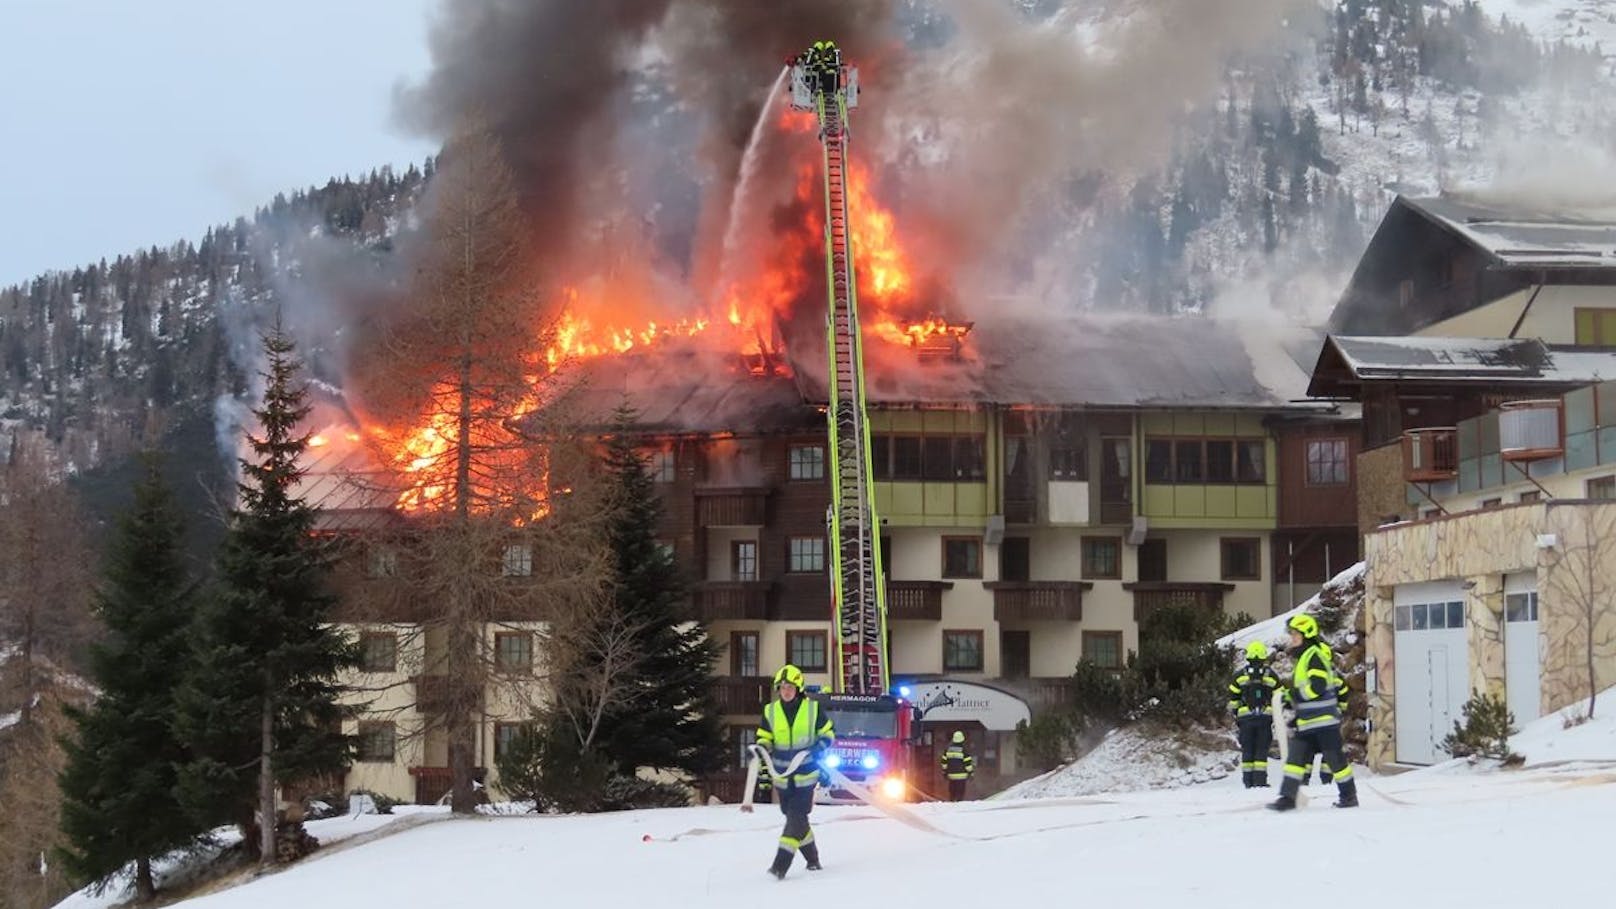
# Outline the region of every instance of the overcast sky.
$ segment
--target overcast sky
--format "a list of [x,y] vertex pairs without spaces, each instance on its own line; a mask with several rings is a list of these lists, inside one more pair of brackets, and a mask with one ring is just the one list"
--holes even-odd
[[0,287],[50,269],[65,268],[185,238],[198,240],[208,226],[248,214],[275,194],[390,163],[400,167],[430,155],[436,146],[392,126],[391,91],[399,80],[418,80],[427,69],[426,31],[432,0],[0,0]]

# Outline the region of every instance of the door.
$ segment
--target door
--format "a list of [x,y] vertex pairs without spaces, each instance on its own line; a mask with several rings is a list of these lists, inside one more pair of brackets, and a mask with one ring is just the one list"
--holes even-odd
[[1026,679],[1030,674],[1030,632],[1023,630],[1003,630],[1001,634],[1001,664],[1003,676],[1008,679]]
[[1030,540],[1025,537],[1005,537],[1001,542],[999,553],[999,580],[1004,581],[1026,582],[1030,580]]
[[1138,580],[1142,582],[1167,582],[1167,547],[1165,539],[1157,537],[1144,539],[1137,551],[1138,567]]
[[1506,584],[1505,611],[1505,664],[1506,704],[1514,719],[1515,726],[1519,728],[1539,717],[1541,708],[1540,665],[1541,656],[1538,615],[1538,594],[1532,589],[1509,590],[1512,585]]
[[1439,745],[1462,715],[1462,706],[1468,698],[1468,635],[1464,592],[1457,582],[1438,582],[1401,585],[1394,591],[1394,694],[1396,758],[1401,763],[1434,764],[1449,759]]
[[1128,524],[1133,516],[1131,497],[1131,439],[1124,437],[1104,437],[1101,441],[1100,523],[1105,524]]

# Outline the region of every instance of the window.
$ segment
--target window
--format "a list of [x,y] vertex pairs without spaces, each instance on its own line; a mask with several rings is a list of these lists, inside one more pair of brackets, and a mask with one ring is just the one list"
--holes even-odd
[[871,452],[875,479],[906,481],[922,480],[944,482],[980,481],[985,479],[985,435],[942,435],[930,436],[877,434],[872,437]]
[[1508,594],[1506,600],[1506,622],[1512,622],[1538,621],[1538,597],[1536,592]]
[[496,762],[508,756],[513,748],[523,735],[529,731],[529,725],[524,723],[495,722],[494,727],[494,754]]
[[499,633],[495,635],[495,663],[498,670],[505,672],[520,673],[532,671],[532,635],[528,633],[516,633]]
[[372,578],[385,578],[396,577],[398,572],[398,562],[397,551],[394,547],[385,545],[376,545],[369,548],[367,556],[367,575]]
[[1261,580],[1261,549],[1260,540],[1256,538],[1225,538],[1221,540],[1222,560],[1222,580]]
[[999,580],[1004,581],[1026,582],[1030,580],[1030,540],[1026,537],[1004,537],[999,548]]
[[1616,309],[1596,308],[1579,308],[1574,309],[1575,329],[1575,344],[1585,346],[1616,346]]
[[1258,439],[1148,439],[1146,443],[1145,472],[1146,481],[1155,484],[1175,484],[1230,483],[1259,484],[1266,482],[1266,442]]
[[360,671],[377,673],[384,672],[392,672],[396,670],[397,643],[397,635],[390,632],[367,632],[359,636]]
[[1157,537],[1147,539],[1138,547],[1138,581],[1143,582],[1167,582],[1167,550],[1166,539]]
[[528,543],[506,545],[504,550],[502,564],[502,575],[506,577],[527,577],[532,575],[532,547]]
[[1410,630],[1427,630],[1428,626],[1428,604],[1414,604],[1411,608],[1411,619]]
[[980,578],[982,574],[982,544],[979,537],[944,537],[942,541],[943,547],[943,569],[942,574],[944,578]]
[[1183,484],[1198,484],[1204,481],[1202,465],[1203,441],[1184,441],[1175,442],[1174,451],[1175,468],[1174,472],[1175,482]]
[[676,478],[676,471],[677,467],[675,454],[672,448],[659,448],[647,452],[645,459],[648,474],[654,483],[672,483]]
[[1083,537],[1081,541],[1082,549],[1082,574],[1085,579],[1121,579],[1121,538],[1109,537]]
[[1492,509],[1501,507],[1502,503],[1502,498],[1496,497],[1482,500],[1479,504],[1480,509]]
[[983,649],[984,633],[979,630],[944,631],[943,640],[943,668],[945,672],[983,672]]
[[805,672],[824,672],[827,668],[827,639],[825,631],[787,631],[787,657],[789,662]]
[[1410,630],[1410,618],[1411,606],[1404,605],[1395,607],[1395,612],[1394,627],[1396,631],[1401,631]]
[[1118,669],[1122,668],[1122,631],[1083,631],[1082,636],[1082,658],[1101,668]]
[[1542,498],[1542,494],[1540,490],[1531,490],[1520,493],[1517,502],[1524,503],[1531,503],[1540,501]]
[[1066,481],[1085,481],[1087,477],[1086,430],[1080,417],[1068,414],[1062,416],[1050,444],[1050,479]]
[[731,542],[731,575],[733,581],[756,581],[758,577],[757,542],[753,540],[739,540]]
[[1616,476],[1608,476],[1588,480],[1586,487],[1586,497],[1590,499],[1616,499]]
[[792,445],[788,452],[788,475],[790,480],[798,481],[807,480],[820,480],[824,478],[825,450],[821,445]]
[[732,632],[730,639],[730,651],[731,675],[753,677],[760,675],[759,654],[759,634],[755,632]]
[[358,724],[357,760],[363,762],[393,763],[395,756],[395,730],[393,722],[362,722]]
[[1320,439],[1306,441],[1306,483],[1313,486],[1330,485],[1340,485],[1348,482],[1347,452],[1348,446],[1346,439]]
[[788,571],[798,573],[818,572],[825,570],[825,541],[823,537],[791,537],[788,544]]

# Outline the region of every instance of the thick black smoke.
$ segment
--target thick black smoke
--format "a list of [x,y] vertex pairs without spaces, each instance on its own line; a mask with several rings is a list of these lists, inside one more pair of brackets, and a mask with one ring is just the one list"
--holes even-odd
[[432,71],[423,84],[400,92],[400,117],[410,127],[444,138],[471,121],[486,125],[498,137],[516,174],[524,206],[538,230],[534,251],[542,255],[561,248],[578,216],[586,182],[611,163],[625,89],[631,87],[639,56],[652,46],[666,57],[665,71],[687,112],[701,120],[709,166],[726,180],[732,172],[767,88],[788,56],[829,35],[854,53],[886,46],[894,0],[445,0],[431,35]]

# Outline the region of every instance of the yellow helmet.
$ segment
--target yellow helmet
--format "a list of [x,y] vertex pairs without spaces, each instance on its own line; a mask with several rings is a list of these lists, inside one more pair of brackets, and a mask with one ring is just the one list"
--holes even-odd
[[1252,641],[1247,646],[1245,651],[1246,657],[1250,660],[1266,660],[1269,654],[1267,646],[1262,641]]
[[952,735],[951,742],[955,744],[963,744],[966,738],[964,732],[956,730]]
[[1288,620],[1287,624],[1289,628],[1296,631],[1304,638],[1316,638],[1319,633],[1319,627],[1315,617],[1305,613],[1299,613]]
[[804,677],[802,671],[794,665],[787,664],[778,670],[773,679],[774,686],[778,687],[782,684],[789,684],[799,689],[804,688]]

